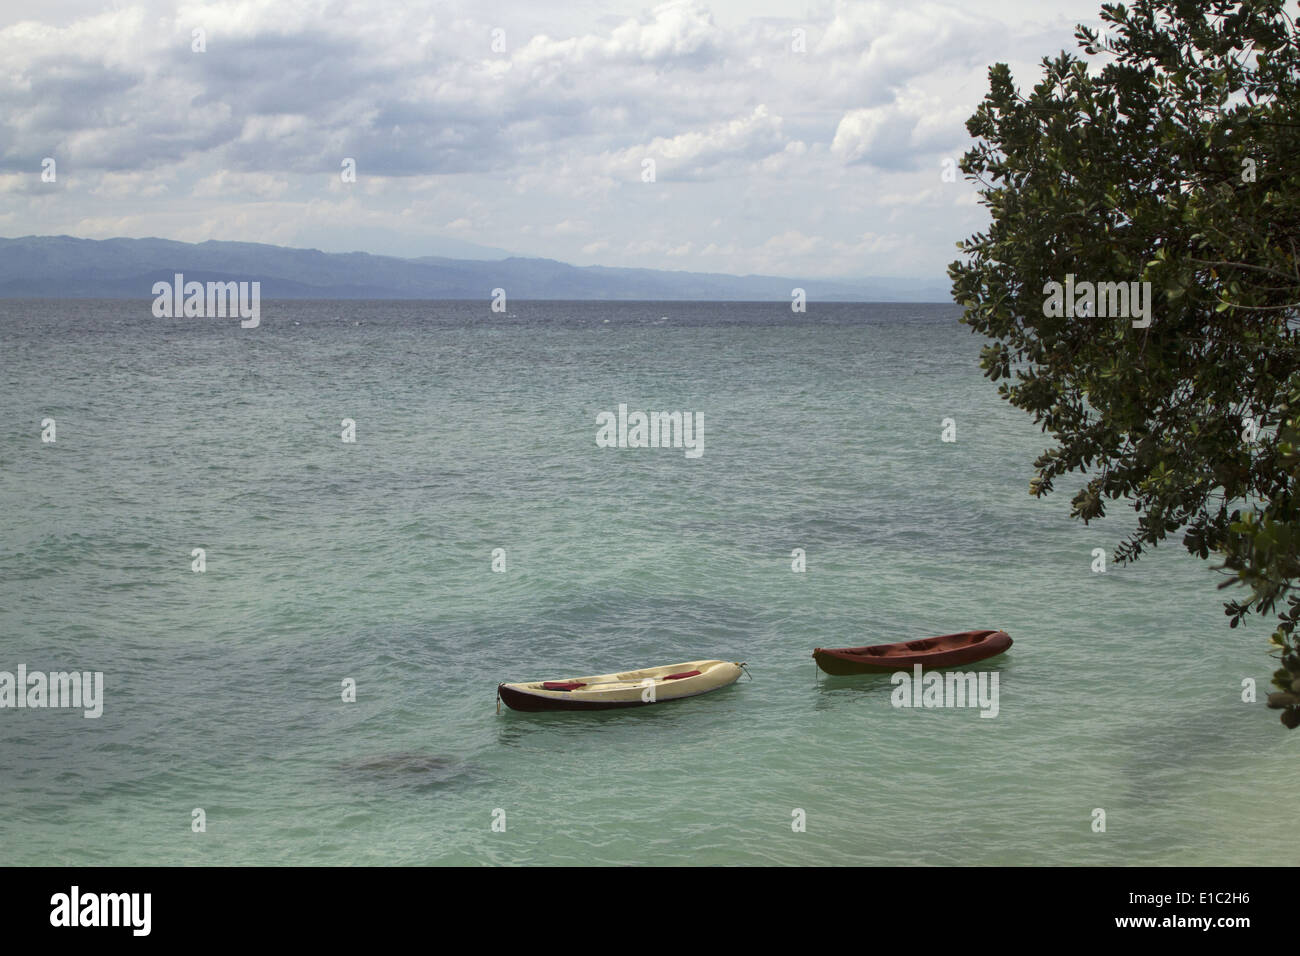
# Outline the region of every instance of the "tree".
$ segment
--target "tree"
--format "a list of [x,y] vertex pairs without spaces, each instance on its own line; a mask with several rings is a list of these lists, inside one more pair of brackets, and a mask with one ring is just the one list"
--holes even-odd
[[[1179,530],[1188,552],[1221,560],[1226,585],[1239,584],[1242,595],[1224,605],[1233,628],[1251,612],[1277,615],[1272,652],[1282,660],[1269,701],[1289,729],[1300,725],[1300,556],[1300,263],[1300,35],[1282,0],[1231,3],[1208,0],[1142,0],[1102,6],[1103,35],[1080,25],[1075,32],[1082,54],[1042,59],[1043,77],[1027,98],[1017,90],[1005,63],[990,67],[990,90],[966,126],[976,143],[960,164],[991,214],[991,225],[958,245],[965,257],[948,268],[963,322],[992,341],[981,351],[981,367],[1009,403],[1030,413],[1055,442],[1035,462],[1030,494],[1047,496],[1058,479],[1075,472],[1087,476],[1070,509],[1084,524],[1105,515],[1110,502],[1128,502],[1137,513],[1135,529],[1117,546],[1115,561],[1128,563]],[[1117,286],[1091,287],[1103,283],[1129,283],[1128,318]],[[1142,290],[1149,290],[1150,324],[1140,314]]]

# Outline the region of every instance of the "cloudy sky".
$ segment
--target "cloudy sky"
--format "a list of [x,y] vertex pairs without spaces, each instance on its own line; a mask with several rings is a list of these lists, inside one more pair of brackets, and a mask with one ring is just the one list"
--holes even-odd
[[[677,0],[657,6],[619,0],[429,2],[370,0],[235,0],[215,3],[49,0],[36,4],[0,2],[0,235],[54,234],[239,240],[396,255],[471,254],[476,246],[585,264],[786,275],[942,277],[958,241],[985,221],[970,183],[942,181],[943,162],[968,148],[964,122],[985,92],[987,65],[1006,60],[1024,87],[1037,78],[1039,58],[1074,47],[1074,24],[1097,24],[1099,1],[1001,0],[994,2],[803,2],[799,0]],[[56,181],[41,182],[45,158],[55,160]],[[346,158],[355,160],[356,182],[341,181]],[[654,160],[654,182],[645,182],[646,160]]]

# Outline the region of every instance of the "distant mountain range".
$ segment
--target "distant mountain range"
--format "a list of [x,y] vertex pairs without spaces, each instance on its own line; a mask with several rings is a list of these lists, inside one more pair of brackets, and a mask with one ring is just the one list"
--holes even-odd
[[864,278],[859,280],[832,280],[571,265],[543,258],[457,259],[430,256],[410,259],[356,252],[341,254],[255,243],[210,241],[195,244],[159,239],[82,239],[66,236],[32,236],[0,240],[0,297],[107,298],[152,298],[152,285],[182,272],[186,281],[261,281],[261,298],[378,299],[488,299],[495,288],[504,288],[509,299],[614,300],[790,301],[793,288],[803,288],[809,301],[883,301],[948,302],[951,296],[946,282],[917,279]]

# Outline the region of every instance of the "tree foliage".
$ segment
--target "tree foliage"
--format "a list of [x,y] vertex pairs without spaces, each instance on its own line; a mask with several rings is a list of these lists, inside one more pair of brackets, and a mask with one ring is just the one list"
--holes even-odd
[[[948,269],[965,324],[992,340],[982,351],[982,367],[1004,398],[1032,415],[1054,442],[1036,461],[1030,492],[1043,497],[1069,472],[1087,475],[1070,512],[1085,523],[1105,515],[1112,502],[1130,505],[1137,513],[1136,529],[1117,546],[1115,560],[1129,562],[1178,531],[1191,554],[1219,559],[1228,583],[1244,587],[1225,609],[1234,628],[1249,613],[1276,614],[1275,653],[1283,659],[1270,700],[1289,728],[1300,724],[1300,589],[1300,500],[1300,263],[1300,34],[1283,1],[1140,0],[1102,6],[1103,31],[1076,30],[1081,54],[1043,58],[1043,77],[1026,97],[1018,90],[1005,63],[990,68],[990,90],[966,126],[976,143],[961,162],[992,215],[988,229],[959,244],[964,257]],[[1137,329],[1127,318],[1045,315],[1046,286],[1070,275],[1092,282],[1151,282],[1152,312],[1150,326]]]

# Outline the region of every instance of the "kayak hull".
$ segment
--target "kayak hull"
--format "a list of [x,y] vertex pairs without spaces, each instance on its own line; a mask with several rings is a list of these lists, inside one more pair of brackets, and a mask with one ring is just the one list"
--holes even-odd
[[728,686],[736,681],[742,672],[740,664],[716,660],[695,661],[625,672],[553,681],[503,683],[498,686],[498,695],[511,709],[527,712],[552,711],[592,711],[631,708],[692,697]]
[[851,648],[815,648],[813,655],[820,669],[829,674],[840,676],[869,673],[890,673],[920,665],[924,668],[940,668],[966,665],[990,658],[1005,652],[1013,643],[1006,631],[976,630],[911,641]]
[[594,711],[598,710],[621,709],[648,705],[649,701],[611,701],[558,699],[546,697],[518,689],[508,684],[501,684],[498,689],[502,701],[513,710],[528,712],[568,710],[572,711],[587,710]]

